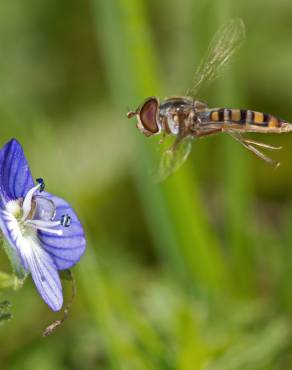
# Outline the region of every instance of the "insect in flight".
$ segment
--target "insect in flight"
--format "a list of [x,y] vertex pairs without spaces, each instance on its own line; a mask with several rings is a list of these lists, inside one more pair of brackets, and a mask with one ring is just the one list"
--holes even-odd
[[146,136],[151,136],[159,134],[176,136],[173,145],[164,152],[161,157],[158,172],[158,180],[161,181],[165,179],[182,165],[190,153],[192,140],[197,138],[222,132],[226,132],[246,148],[265,161],[277,168],[279,164],[260,151],[258,148],[276,150],[282,148],[272,146],[245,138],[242,134],[250,132],[271,133],[282,133],[292,131],[292,124],[286,121],[281,120],[269,114],[245,109],[235,109],[219,108],[211,109],[204,103],[196,99],[202,86],[218,77],[222,67],[226,65],[230,58],[241,45],[245,39],[245,27],[242,19],[232,19],[217,31],[209,46],[206,54],[196,71],[192,88],[188,90],[186,96],[178,96],[167,98],[161,102],[157,97],[149,97],[134,111],[128,112],[127,117],[131,118],[136,115],[138,121],[137,128]]

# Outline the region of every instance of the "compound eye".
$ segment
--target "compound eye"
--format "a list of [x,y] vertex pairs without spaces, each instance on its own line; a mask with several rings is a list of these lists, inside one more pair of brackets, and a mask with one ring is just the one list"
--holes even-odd
[[159,127],[157,123],[157,119],[158,101],[156,98],[151,98],[145,102],[140,111],[139,114],[140,121],[144,129],[149,132],[153,134],[158,132],[159,131]]

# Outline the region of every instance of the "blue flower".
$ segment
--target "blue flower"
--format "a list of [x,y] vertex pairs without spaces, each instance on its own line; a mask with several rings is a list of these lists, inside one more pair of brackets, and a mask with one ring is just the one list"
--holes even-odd
[[6,249],[11,260],[15,271],[25,276],[30,272],[40,295],[53,311],[59,311],[63,304],[62,285],[59,277],[58,270],[68,269],[77,263],[85,250],[86,243],[83,229],[75,213],[68,203],[62,199],[44,191],[44,183],[42,179],[37,179],[37,185],[33,179],[21,145],[13,138],[0,151],[0,227],[7,242]]

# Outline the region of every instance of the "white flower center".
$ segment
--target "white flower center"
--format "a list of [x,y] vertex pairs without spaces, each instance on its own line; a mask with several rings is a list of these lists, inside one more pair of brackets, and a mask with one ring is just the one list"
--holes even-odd
[[54,221],[55,213],[56,212],[54,203],[50,200],[35,193],[38,192],[42,184],[39,184],[28,191],[24,199],[20,199],[8,201],[5,206],[6,210],[4,212],[6,216],[9,220],[10,226],[18,235],[30,234],[35,234],[37,230],[41,230],[56,235],[60,236],[64,233],[62,229],[56,227],[61,225],[61,221]]
[[22,211],[18,201],[14,200],[12,200],[6,203],[6,210],[16,218],[20,216]]

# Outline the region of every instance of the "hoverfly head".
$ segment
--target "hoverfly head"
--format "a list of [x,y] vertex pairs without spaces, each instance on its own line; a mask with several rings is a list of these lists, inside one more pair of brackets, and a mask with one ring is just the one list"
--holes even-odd
[[133,116],[137,116],[138,121],[136,127],[146,136],[151,136],[160,132],[160,127],[158,121],[158,112],[159,102],[156,97],[150,97],[141,105],[140,105],[136,111],[130,111],[126,114],[128,118],[132,118]]

